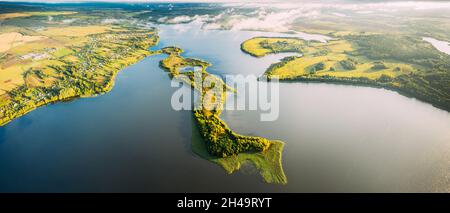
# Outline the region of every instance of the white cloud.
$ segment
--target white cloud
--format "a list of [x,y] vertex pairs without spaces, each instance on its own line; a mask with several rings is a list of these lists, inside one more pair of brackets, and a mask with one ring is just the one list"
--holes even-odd
[[157,22],[165,24],[178,24],[195,22],[199,23],[203,23],[207,21],[211,21],[215,19],[211,19],[209,15],[199,15],[191,16],[181,15],[183,16],[178,16],[171,18],[167,17],[163,17],[158,19]]
[[123,21],[124,20],[112,18],[108,18],[103,20],[102,19],[102,24],[110,24],[119,23]]
[[230,3],[224,4],[229,6],[250,7],[268,7],[282,9],[289,9],[305,7],[321,9],[329,8],[350,10],[358,11],[359,10],[385,10],[389,9],[404,10],[412,9],[415,10],[438,9],[450,9],[450,1],[390,1],[368,2],[361,2],[353,1],[355,2],[330,0],[316,1],[284,1],[277,0],[276,3],[270,2],[260,1],[250,2]]
[[[243,30],[259,30],[281,32],[289,31],[290,25],[300,19],[312,19],[323,16],[324,14],[339,17],[348,17],[369,14],[394,14],[398,12],[408,12],[441,9],[450,10],[450,2],[419,1],[367,2],[356,2],[333,0],[311,1],[303,1],[289,0],[285,1],[279,0],[177,0],[173,1],[163,0],[129,0],[135,2],[228,2],[223,5],[229,7],[253,9],[253,11],[243,14],[232,8],[223,11],[222,14],[216,16],[204,15],[196,15],[192,16],[184,15],[173,17],[162,17],[157,20],[158,23],[172,24],[189,23],[194,22],[203,25],[203,29],[220,29]],[[62,2],[54,0],[42,0],[49,2]],[[120,1],[118,0],[94,0],[97,1]],[[79,0],[67,0],[70,1],[81,1]]]
[[236,30],[261,30],[274,31],[281,32],[288,31],[288,25],[294,22],[296,19],[304,17],[305,18],[310,18],[315,16],[319,14],[319,12],[314,10],[312,11],[307,11],[300,9],[291,10],[280,12],[263,12],[259,13],[256,17],[240,19],[239,17],[229,23],[231,25],[229,29]]
[[[291,24],[297,20],[302,19],[313,19],[325,14],[341,17],[349,17],[359,14],[373,14],[392,13],[400,11],[423,10],[438,9],[450,9],[450,2],[415,2],[411,1],[395,2],[361,3],[339,3],[327,1],[320,1],[326,3],[320,3],[319,1],[295,3],[291,1],[289,2],[280,2],[276,3],[256,2],[227,3],[223,6],[231,7],[217,16],[210,16],[206,15],[202,16],[180,16],[172,18],[160,18],[157,22],[173,24],[195,22],[203,25],[203,29],[220,29],[243,30],[256,30],[280,32],[288,32]],[[243,14],[232,8],[243,8],[254,9],[254,11]]]

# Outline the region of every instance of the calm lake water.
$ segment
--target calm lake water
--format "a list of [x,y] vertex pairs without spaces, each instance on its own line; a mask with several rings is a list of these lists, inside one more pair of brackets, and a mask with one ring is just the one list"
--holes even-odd
[[445,41],[441,41],[433,38],[428,37],[424,37],[423,40],[428,42],[432,44],[436,49],[447,54],[450,54],[450,43]]
[[[218,166],[200,158],[191,151],[191,142],[200,139],[190,111],[173,111],[169,101],[176,88],[170,87],[170,78],[157,65],[164,56],[153,56],[125,69],[118,75],[115,86],[110,93],[96,97],[81,99],[40,108],[0,128],[0,192],[7,192],[346,192],[395,192],[450,191],[449,167],[450,163],[450,113],[388,90],[327,84],[285,83],[280,85],[280,118],[273,122],[259,122],[260,111],[225,111],[222,116],[233,130],[243,134],[260,136],[286,141],[282,163],[289,181],[287,185],[265,184],[253,166],[244,166],[241,171],[228,175]],[[255,32],[204,31],[193,25],[159,26],[162,40],[158,47],[177,45],[186,50],[184,56],[200,58],[214,64],[208,71],[221,76],[228,74],[262,74],[269,65],[288,54],[272,55],[262,58],[254,58],[242,53],[239,48],[242,41],[254,36],[278,34]]]

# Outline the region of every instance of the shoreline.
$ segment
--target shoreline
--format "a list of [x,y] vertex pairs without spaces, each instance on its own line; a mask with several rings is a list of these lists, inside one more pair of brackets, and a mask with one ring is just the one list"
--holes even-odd
[[35,103],[31,106],[32,105],[25,105],[21,110],[16,112],[12,118],[4,119],[6,118],[0,119],[0,127],[3,127],[13,121],[29,113],[38,108],[53,104],[56,104],[60,102],[70,101],[75,100],[81,98],[89,98],[94,97],[105,94],[111,91],[115,84],[117,74],[127,67],[136,63],[137,63],[145,58],[159,53],[148,49],[155,46],[159,43],[159,38],[156,34],[156,39],[153,44],[145,48],[147,51],[145,55],[141,55],[127,58],[123,59],[129,63],[119,65],[121,66],[112,71],[111,77],[100,90],[100,91],[96,93],[92,93],[76,94],[72,96],[64,97],[60,98],[59,96],[54,96],[48,101],[44,99],[43,101]]
[[[450,112],[450,103],[441,97],[428,96],[417,92],[413,92],[414,88],[400,87],[404,85],[397,86],[393,85],[388,85],[388,82],[384,83],[375,81],[367,78],[361,77],[335,77],[327,75],[320,76],[320,75],[315,76],[309,75],[301,75],[297,76],[288,77],[280,78],[276,78],[279,82],[288,83],[300,82],[309,83],[322,83],[340,85],[346,85],[376,88],[384,89],[395,92],[400,95],[406,97],[415,99],[424,103],[429,104],[434,107],[438,109]],[[283,53],[291,53],[294,55],[285,57],[279,61],[271,64],[264,72],[261,76],[267,77],[268,79],[273,78],[270,73],[276,66],[284,66],[284,64],[288,62],[284,59],[291,57],[298,57],[293,54],[302,54],[294,51],[269,52],[262,55],[259,55],[244,48],[244,42],[257,38],[286,38],[284,37],[275,37],[257,36],[242,42],[240,46],[241,51],[253,57],[257,58],[261,58],[268,55]]]
[[450,112],[450,106],[428,99],[424,96],[423,98],[418,96],[417,95],[407,91],[400,88],[392,87],[384,85],[381,85],[375,82],[369,82],[371,81],[366,82],[360,81],[356,79],[341,79],[337,78],[331,79],[325,78],[311,77],[297,76],[299,77],[292,78],[276,79],[280,82],[287,83],[318,83],[338,85],[343,85],[359,87],[365,87],[379,89],[383,89],[394,92],[402,96],[420,101],[421,102],[432,106],[443,111]]
[[[161,60],[159,64],[163,71],[167,72],[170,78],[177,78],[189,84],[194,91],[201,90],[201,98],[209,93],[209,89],[205,87],[200,88],[193,82],[195,73],[199,71],[203,78],[207,76],[213,78],[212,82],[216,85],[220,85],[223,90],[221,97],[214,96],[220,98],[220,102],[211,110],[204,108],[192,111],[192,117],[195,121],[195,128],[197,133],[201,139],[201,142],[193,141],[192,146],[193,153],[220,166],[229,174],[240,169],[242,164],[249,162],[258,169],[263,179],[266,183],[286,184],[287,180],[282,165],[282,151],[284,147],[284,142],[276,140],[270,140],[265,138],[253,136],[247,136],[236,133],[219,117],[226,98],[225,92],[236,92],[222,81],[223,80],[207,72],[207,67],[212,65],[208,62],[199,59],[189,58],[185,58],[180,55],[184,51],[178,47],[163,47],[160,52],[168,56]],[[185,66],[201,66],[203,70],[179,73],[178,68]]]
[[[240,169],[242,164],[250,163],[258,169],[264,182],[269,183],[287,184],[287,179],[282,168],[282,151],[284,146],[284,142],[277,140],[270,140],[259,137],[246,136],[236,133],[228,127],[229,126],[216,115],[221,113],[221,110],[214,111],[202,112],[200,118],[194,110],[193,117],[196,121],[195,127],[200,135],[204,149],[201,151],[193,147],[193,152],[203,158],[220,166],[229,174],[230,174]],[[153,55],[162,54],[170,55],[174,53],[165,52],[165,48],[154,50],[149,49],[155,46],[159,43],[159,37],[155,33],[156,38],[153,43],[146,47],[146,54],[136,55],[123,59],[128,63],[118,63],[121,65],[114,68],[109,63],[108,69],[111,69],[111,76],[101,88],[97,88],[95,92],[77,93],[67,96],[56,95],[38,102],[26,102],[30,104],[23,105],[21,109],[15,112],[12,118],[0,120],[0,126],[4,126],[30,112],[41,107],[62,102],[71,101],[81,98],[89,98],[98,96],[110,92],[114,87],[117,75],[121,71],[125,68],[140,61],[145,58]],[[224,156],[215,156],[208,145],[207,138],[204,134],[210,135],[213,134],[204,129],[212,126],[221,127],[226,132],[226,136],[221,137],[230,137],[231,141],[229,141],[224,145],[231,146],[242,143],[248,146],[254,143],[257,147],[265,145],[261,151],[253,150],[239,151],[235,154],[224,154]],[[192,59],[188,58],[189,63],[199,63],[202,65],[204,74],[213,76],[206,71],[207,67],[211,66],[211,63],[198,59]],[[166,67],[159,63],[160,68],[167,71],[170,77],[179,77],[180,73],[171,66]],[[217,122],[214,123],[210,126],[201,125],[200,119],[213,119],[209,116],[213,116]],[[224,89],[234,92],[234,90],[224,83],[221,79],[217,78],[224,85]],[[221,105],[225,102],[225,97],[222,97]],[[67,89],[73,89],[73,87],[68,87]],[[198,89],[193,86],[192,89]],[[178,49],[182,52],[184,50]]]

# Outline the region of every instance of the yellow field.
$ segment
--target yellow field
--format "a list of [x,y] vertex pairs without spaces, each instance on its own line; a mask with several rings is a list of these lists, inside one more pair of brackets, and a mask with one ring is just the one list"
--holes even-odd
[[73,53],[73,51],[71,49],[63,47],[64,48],[60,48],[55,51],[55,53],[54,51],[52,55],[55,57],[59,57],[57,58],[69,55]]
[[15,13],[6,13],[0,14],[0,20],[4,20],[14,18],[24,17],[35,16],[49,16],[64,15],[68,15],[75,14],[78,12],[64,11],[62,12],[33,12]]
[[327,57],[302,57],[289,62],[280,68],[274,69],[271,73],[272,76],[277,76],[281,79],[284,78],[297,76],[307,74],[306,69],[308,67],[320,62],[328,60],[327,59]]
[[[326,56],[312,57],[306,57],[298,58],[285,64],[285,65],[280,68],[272,70],[271,75],[276,76],[281,79],[286,78],[290,78],[307,74],[309,73],[307,68],[321,62],[325,64],[325,70],[315,72],[313,75],[320,76],[325,76],[325,75],[337,77],[365,77],[374,80],[380,78],[380,76],[385,75],[392,77],[398,76],[403,73],[408,73],[413,71],[415,69],[411,66],[406,64],[396,63],[384,63],[388,69],[376,70],[371,69],[374,64],[369,62],[367,63],[361,63],[357,64],[355,70],[345,70],[340,68],[339,61],[347,59],[347,57],[343,54],[331,54]],[[330,67],[334,67],[336,70],[330,72]],[[400,69],[399,71],[395,70],[398,66]]]
[[[8,67],[4,69],[0,67],[0,95],[17,87],[24,84],[26,80],[23,75],[24,72],[31,68],[37,69],[41,69],[47,72],[51,72],[51,70],[47,70],[49,65],[61,65],[62,63],[58,61],[52,60],[42,60],[38,61],[35,61],[23,63],[17,63],[12,66]],[[37,86],[37,84],[32,84],[29,86]],[[49,82],[45,83],[46,84]]]
[[167,57],[167,58],[162,61],[163,66],[169,68],[171,72],[178,72],[178,67],[185,61],[181,57],[177,55],[172,54]]
[[31,16],[30,14],[22,13],[2,13],[4,14],[0,14],[0,20],[11,19],[9,18],[25,17]]
[[259,57],[265,56],[265,55],[270,53],[271,51],[267,49],[261,47],[260,44],[261,41],[266,40],[263,38],[256,38],[245,41],[242,45],[242,49],[248,51],[246,52],[251,52],[252,55]]
[[[321,76],[328,76],[349,78],[353,78],[363,77],[374,80],[378,79],[383,75],[394,77],[404,73],[414,72],[415,69],[410,65],[393,62],[382,62],[387,67],[384,69],[372,69],[375,62],[361,56],[355,57],[350,57],[347,53],[354,50],[351,43],[345,40],[333,40],[326,43],[309,43],[306,47],[302,48],[303,56],[286,62],[283,66],[271,69],[270,74],[273,77],[277,76],[280,79],[291,78],[304,75]],[[261,38],[257,37],[246,41],[242,45],[243,50],[253,55],[258,57],[273,53],[272,49],[259,45],[263,42],[270,45],[279,42],[285,42],[283,44],[301,46],[303,41],[295,38]],[[351,58],[358,62],[355,66],[355,70],[349,70],[345,69],[340,65],[340,61],[347,60]],[[319,63],[324,63],[324,69],[312,72],[310,68]],[[285,47],[290,49],[289,45]]]
[[71,15],[76,14],[79,12],[69,11],[51,11],[47,12],[28,12],[24,14],[28,14],[32,16],[49,16],[66,15]]
[[[48,65],[54,65],[60,62],[51,58],[68,57],[73,53],[72,47],[85,44],[88,40],[88,35],[96,34],[105,32],[112,28],[108,26],[96,26],[76,27],[54,27],[38,32],[42,35],[36,36],[30,36],[17,32],[0,33],[0,57],[6,57],[7,53],[11,57],[5,58],[0,67],[0,95],[17,87],[26,83],[28,86],[50,85],[54,78],[44,79],[40,79],[35,76],[30,76],[24,77],[24,72],[31,68],[36,69],[40,69],[44,71],[48,70]],[[20,58],[30,53],[37,54],[45,54],[49,56],[39,60]],[[32,15],[52,15],[71,14],[71,12],[45,12],[40,13],[29,13]],[[10,15],[10,17],[19,17],[19,14]],[[74,60],[78,59],[74,56]]]
[[259,37],[251,39],[250,39],[244,42],[243,42],[241,47],[243,50],[248,52],[254,56],[259,57],[261,57],[271,53],[274,53],[269,49],[267,49],[261,46],[261,42],[265,41],[271,44],[278,42],[286,42],[290,45],[295,46],[299,46],[304,45],[304,41],[299,39],[285,38],[270,38]]
[[[28,69],[32,67],[37,67],[42,65],[42,63],[30,63],[30,61],[13,58],[0,65],[0,95],[17,87],[18,86],[22,85],[26,82],[23,77],[23,73]],[[38,44],[42,44],[39,49],[42,49],[48,46],[41,42],[45,40],[48,40],[48,38],[44,36],[27,36],[17,32],[12,32],[10,33],[6,33],[0,34],[0,56],[3,57],[5,53],[15,49],[19,50],[23,47],[27,48],[22,53],[28,53],[33,51],[35,49],[27,47],[28,46]]]
[[[370,68],[374,65],[371,63],[365,63],[361,64],[358,64],[356,69],[351,71],[320,71],[315,73],[315,75],[322,76],[326,75],[330,76],[339,77],[346,77],[344,78],[353,77],[365,77],[372,80],[375,80],[379,78],[383,75],[391,77],[395,77],[403,73],[407,73],[412,72],[414,68],[409,65],[405,64],[397,63],[384,63],[387,67],[387,69],[379,70],[374,71],[374,70]],[[400,69],[399,71],[395,70],[398,66]],[[324,69],[327,70],[329,69]]]
[[17,32],[12,32],[10,33],[6,33],[0,34],[0,53],[3,52],[7,51],[16,46],[29,42],[42,40],[48,38],[44,36],[27,36]]
[[24,82],[22,75],[23,71],[24,71],[21,67],[17,66],[16,66],[5,69],[0,69],[0,95],[5,93],[5,92],[10,90],[18,86],[18,85],[22,85]]
[[64,28],[57,27],[53,27],[45,29],[47,30],[41,31],[42,36],[43,35],[51,37],[58,36],[78,37],[82,37],[94,34],[104,33],[111,28],[107,26],[73,26],[71,27],[62,27]]
[[31,52],[40,52],[44,50],[46,48],[61,48],[67,45],[72,44],[70,43],[62,42],[52,39],[47,39],[41,40],[39,41],[26,43],[11,49],[9,52],[20,56],[20,55],[24,55]]

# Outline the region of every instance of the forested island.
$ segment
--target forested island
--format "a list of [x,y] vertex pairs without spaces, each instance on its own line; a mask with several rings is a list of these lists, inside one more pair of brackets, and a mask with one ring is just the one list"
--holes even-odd
[[[213,106],[203,106],[198,109],[194,109],[193,114],[205,144],[194,144],[193,147],[194,152],[203,157],[222,166],[229,174],[239,169],[244,162],[249,161],[257,168],[265,181],[271,183],[279,183],[284,184],[288,182],[282,167],[282,152],[284,143],[280,141],[270,140],[263,138],[246,136],[238,134],[231,130],[220,117],[226,97],[226,92],[236,92],[224,83],[222,79],[208,73],[207,69],[211,64],[202,60],[190,58],[185,58],[180,55],[183,50],[177,47],[166,47],[161,50],[162,53],[167,54],[166,58],[160,61],[160,66],[169,73],[170,77],[174,78],[187,83],[197,92],[201,93],[201,100],[205,105],[216,104]],[[197,67],[201,67],[201,70],[180,73],[179,69],[186,66]],[[213,85],[218,85],[224,90],[220,93],[220,97],[209,87]],[[196,74],[202,77],[202,85],[195,84],[194,77]],[[217,102],[207,100],[203,101],[206,97],[220,100]]]

